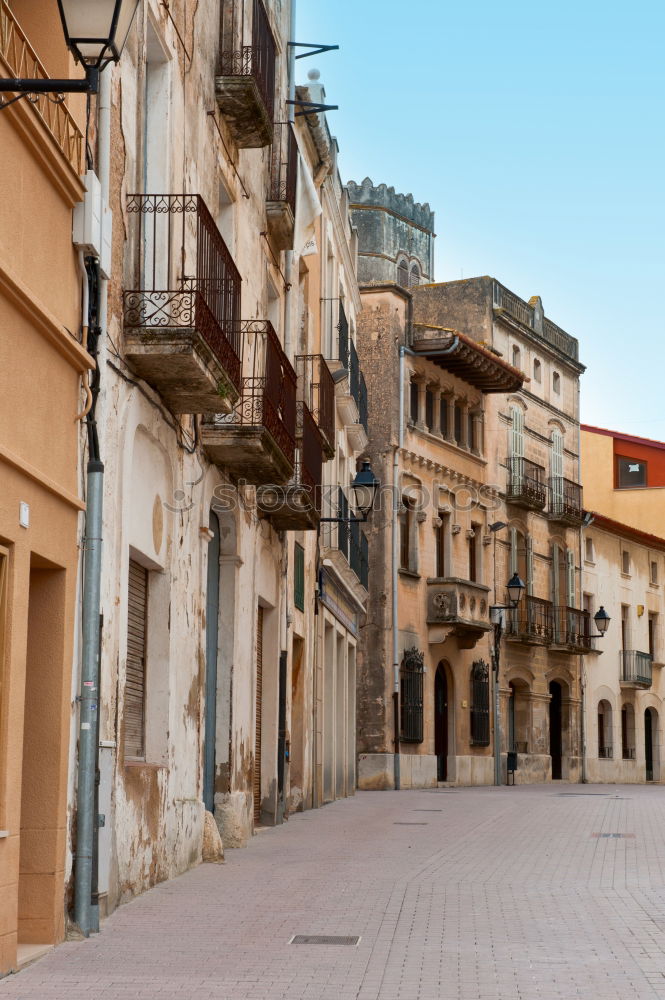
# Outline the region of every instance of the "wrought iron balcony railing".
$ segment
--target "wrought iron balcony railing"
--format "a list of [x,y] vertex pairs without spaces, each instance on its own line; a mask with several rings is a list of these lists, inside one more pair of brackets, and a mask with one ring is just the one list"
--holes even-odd
[[582,504],[582,486],[561,476],[550,477],[550,501],[549,512],[552,519],[570,524],[580,524],[584,517],[584,510]]
[[335,393],[334,380],[322,355],[297,355],[295,361],[298,384],[298,399],[305,403],[313,417],[323,438],[324,448],[328,457],[333,457],[335,450]]
[[369,571],[368,554],[368,541],[367,537],[361,529],[359,522],[352,522],[350,525],[349,542],[349,564],[360,582],[367,590],[368,586],[368,575]]
[[274,125],[274,136],[271,153],[268,201],[285,203],[289,206],[293,215],[295,215],[297,174],[297,142],[293,125],[289,122],[279,122]]
[[598,749],[598,757],[601,759],[612,759],[613,755],[613,746],[600,746]]
[[367,399],[367,390],[364,376],[360,369],[360,364],[354,341],[349,341],[349,381],[350,393],[356,404],[358,415],[358,422],[367,432],[368,422]]
[[[7,70],[0,70],[0,75],[12,78],[49,79],[49,75],[25,35],[6,0],[0,0],[0,66],[4,63]],[[36,94],[32,96],[29,103],[74,172],[78,177],[83,169],[84,137],[66,105],[47,94]]]
[[652,685],[652,667],[653,661],[650,654],[634,650],[620,650],[620,681],[624,684],[646,688]]
[[553,607],[552,602],[530,595],[525,595],[522,599],[518,608],[506,611],[506,624],[505,629],[507,637],[517,639],[528,644],[551,644],[554,632]]
[[563,646],[572,652],[579,653],[588,652],[592,647],[591,624],[591,616],[589,612],[565,606],[553,608],[554,629],[553,642],[558,645]]
[[[222,412],[237,398],[241,380],[242,337],[239,319],[241,278],[228,249],[202,197],[197,194],[131,194],[127,200],[131,260],[133,264],[132,284],[124,293],[124,327],[126,335],[136,333],[131,349],[133,362],[143,376],[175,403],[175,408],[181,412],[215,411],[214,395],[219,397],[219,408]],[[193,337],[200,338],[213,358],[216,376],[212,401],[201,389],[202,399],[198,406],[197,382],[205,383],[205,371],[211,367],[205,358],[185,368],[184,346],[188,341],[194,354],[201,355],[201,345],[193,343]]]
[[[274,113],[276,70],[276,45],[262,0],[228,0],[223,4],[220,73],[217,82],[217,100],[221,110],[228,118],[230,127],[239,146],[249,148],[271,144]],[[245,3],[252,2],[251,41],[245,35],[247,20],[245,10]]]
[[322,527],[322,543],[324,547],[339,550],[362,585],[367,588],[369,571],[368,554],[368,539],[358,522],[350,522],[351,510],[345,491],[341,486],[327,488],[323,490],[323,513],[327,516],[341,519],[335,523],[325,523]]
[[273,526],[279,530],[308,530],[318,527],[321,507],[321,488],[323,449],[322,438],[307,405],[301,401],[296,403],[296,441],[293,476],[285,486],[271,485],[260,487],[257,493],[257,508],[271,519]]
[[506,499],[520,506],[535,510],[542,510],[545,506],[547,498],[547,487],[545,481],[545,469],[522,457],[513,456],[507,459],[508,478],[506,493]]
[[542,330],[536,327],[534,307],[523,300],[496,281],[493,284],[493,301],[494,307],[505,311],[567,357],[577,361],[579,347],[577,339],[571,336],[547,318],[543,317]]

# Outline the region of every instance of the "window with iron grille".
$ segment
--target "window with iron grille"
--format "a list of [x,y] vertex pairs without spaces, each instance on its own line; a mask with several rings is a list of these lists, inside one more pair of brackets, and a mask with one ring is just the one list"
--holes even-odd
[[400,674],[400,741],[418,743],[423,742],[423,695],[424,653],[419,651],[416,647],[404,651]]
[[489,667],[484,661],[480,660],[473,663],[471,674],[471,744],[478,746],[488,746],[490,742],[489,714]]
[[304,612],[305,569],[304,560],[305,555],[303,546],[296,542],[294,546],[294,601],[295,607]]

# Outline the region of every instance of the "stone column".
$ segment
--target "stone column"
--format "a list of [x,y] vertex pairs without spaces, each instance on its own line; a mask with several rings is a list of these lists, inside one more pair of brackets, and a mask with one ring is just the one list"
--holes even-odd
[[445,435],[445,440],[450,443],[454,443],[454,396],[451,394],[444,394],[444,401],[447,407],[447,429]]
[[432,387],[433,403],[433,427],[430,429],[432,433],[441,437],[440,411],[441,393],[440,387]]
[[420,430],[426,430],[426,396],[427,384],[425,379],[421,378],[416,380],[418,387],[418,419],[415,426]]

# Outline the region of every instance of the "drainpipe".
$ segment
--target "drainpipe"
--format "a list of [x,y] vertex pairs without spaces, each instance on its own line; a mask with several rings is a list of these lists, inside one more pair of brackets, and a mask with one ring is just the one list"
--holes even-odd
[[[399,735],[400,731],[399,708],[399,637],[398,633],[399,619],[398,568],[398,518],[401,499],[399,491],[399,456],[404,440],[404,355],[419,356],[417,352],[401,344],[399,350],[399,421],[398,444],[393,451],[393,515],[391,529],[392,555],[392,592],[391,613],[393,673],[394,773],[394,786],[397,791],[401,789]],[[450,355],[458,346],[459,338],[455,335],[452,342],[447,348],[431,352],[427,357],[436,357]],[[409,305],[409,327],[412,304],[410,300]]]
[[[284,310],[284,352],[292,362],[292,348],[291,293],[292,279],[295,250],[287,250],[285,254],[285,285]],[[294,102],[296,89],[295,78],[295,49],[294,45],[288,45],[288,76],[287,91],[289,100]],[[289,42],[294,42],[296,35],[296,0],[291,0],[290,11]],[[295,108],[294,104],[287,104],[288,111],[287,118],[290,123],[295,123]]]
[[[96,362],[92,387],[92,404],[87,415],[88,450],[84,552],[82,619],[82,654],[79,723],[79,742],[77,796],[77,838],[76,845],[74,918],[85,937],[99,929],[98,905],[92,905],[93,882],[96,888],[96,875],[93,871],[93,857],[97,833],[96,784],[98,748],[99,664],[100,642],[101,562],[104,466],[101,460],[95,412],[99,393],[100,371],[98,344],[107,324],[107,282],[100,278],[97,270],[96,294],[90,304],[94,322],[89,325],[89,350]],[[110,160],[110,102],[111,69],[107,70],[100,75],[98,168],[104,202],[108,203]]]

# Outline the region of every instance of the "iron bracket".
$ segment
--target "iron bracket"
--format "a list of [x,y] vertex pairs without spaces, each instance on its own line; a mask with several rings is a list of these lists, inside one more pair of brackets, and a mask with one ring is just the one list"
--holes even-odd
[[332,105],[298,99],[295,100],[287,100],[285,104],[307,109],[305,110],[296,111],[296,117],[340,109],[338,105]]
[[319,54],[322,54],[331,51],[339,50],[339,45],[330,45],[315,43],[303,43],[289,42],[288,45],[295,48],[307,48],[309,51],[298,54],[294,57],[297,59],[305,58]]

